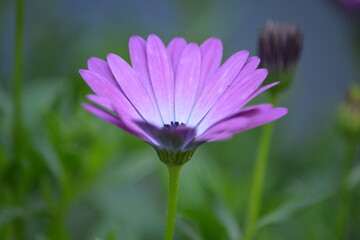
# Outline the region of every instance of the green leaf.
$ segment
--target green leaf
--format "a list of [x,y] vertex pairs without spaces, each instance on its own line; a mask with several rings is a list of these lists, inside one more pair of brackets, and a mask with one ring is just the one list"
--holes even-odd
[[312,196],[291,201],[286,201],[284,205],[280,206],[279,208],[267,215],[258,220],[258,228],[261,228],[266,226],[283,222],[292,218],[297,214],[304,211],[304,210],[313,206],[325,200],[331,196],[332,196],[333,192],[328,191],[324,191],[324,192]]
[[44,138],[36,137],[38,138],[34,138],[35,144],[35,146],[43,157],[44,161],[45,161],[46,165],[55,178],[60,182],[63,182],[65,174],[62,164],[57,154],[54,150],[50,143],[45,139]]
[[154,159],[155,152],[145,151],[144,152],[132,154],[127,160],[123,160],[119,159],[120,164],[114,166],[110,166],[110,168],[103,171],[101,177],[100,175],[94,187],[100,188],[104,189],[104,187],[109,188],[123,184],[133,183],[143,178],[149,174],[155,171],[156,167],[161,164],[159,160]]
[[179,214],[178,215],[178,219],[180,219],[181,220],[177,222],[177,226],[176,227],[183,236],[183,238],[190,240],[203,240],[203,239],[200,233],[199,228],[195,222],[190,218],[186,217],[185,215]]
[[214,211],[218,219],[223,226],[227,233],[228,237],[227,239],[233,240],[237,240],[242,236],[241,231],[239,225],[239,224],[232,211],[223,203],[219,201],[218,200],[214,207]]

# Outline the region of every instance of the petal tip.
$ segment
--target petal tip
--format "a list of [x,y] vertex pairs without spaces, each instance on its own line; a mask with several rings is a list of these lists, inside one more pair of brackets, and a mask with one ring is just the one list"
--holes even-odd
[[87,61],[87,63],[88,65],[96,61],[102,60],[102,59],[95,57],[90,57]]
[[78,71],[81,76],[84,77],[84,75],[85,75],[90,71],[86,69],[79,69]]
[[283,116],[287,114],[288,114],[289,110],[286,108],[279,107],[281,108],[278,108],[282,111],[284,115]]
[[177,37],[179,36],[173,38],[173,40],[172,38],[170,42],[174,41],[179,42],[186,43],[186,40],[182,37]]
[[264,78],[265,79],[266,78],[268,74],[268,70],[264,68],[261,68],[254,71],[257,72],[257,76],[259,76],[260,78],[260,76]]
[[117,57],[117,55],[113,53],[109,53],[108,52],[107,57],[108,60],[112,58]]
[[129,40],[129,44],[136,41],[142,42],[146,41],[140,36],[138,35],[134,35],[130,37]]
[[276,114],[276,118],[274,120],[280,119],[281,118],[288,114],[288,110],[287,108],[279,107],[275,107],[277,108],[273,108],[272,111]]
[[117,61],[120,60],[122,60],[122,58],[117,55],[113,53],[109,53],[108,55],[107,53],[107,61],[109,65],[110,69],[115,66]]
[[242,50],[237,52],[233,55],[231,56],[234,57],[238,59],[243,59],[247,60],[250,54],[248,50]]
[[94,108],[94,106],[88,103],[82,103],[81,106],[86,110],[90,112],[92,111],[90,110]]
[[256,66],[257,64],[257,67],[260,63],[261,59],[257,56],[253,56],[249,58],[248,61],[250,62],[251,61],[255,63]]
[[86,97],[88,100],[93,101],[93,99],[94,99],[98,96],[95,94],[87,94]]
[[199,45],[196,43],[192,42],[190,43],[186,46],[184,50],[186,49],[191,50],[199,49]]
[[243,50],[241,51],[244,56],[246,56],[246,58],[248,58],[250,54],[251,53],[247,50]]
[[222,42],[220,38],[215,37],[211,37],[207,39],[201,44],[215,44],[221,47],[222,47]]
[[160,40],[160,39],[156,34],[153,33],[149,34],[149,35],[147,39],[148,41],[151,40]]
[[265,76],[266,78],[268,74],[268,70],[267,69],[263,69],[263,73]]

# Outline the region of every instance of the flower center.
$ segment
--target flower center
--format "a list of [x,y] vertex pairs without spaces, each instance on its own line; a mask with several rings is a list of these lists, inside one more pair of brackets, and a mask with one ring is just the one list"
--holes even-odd
[[169,129],[173,129],[178,127],[179,126],[185,126],[185,125],[184,123],[180,123],[177,121],[173,122],[175,121],[171,121],[170,124],[164,124],[164,128]]

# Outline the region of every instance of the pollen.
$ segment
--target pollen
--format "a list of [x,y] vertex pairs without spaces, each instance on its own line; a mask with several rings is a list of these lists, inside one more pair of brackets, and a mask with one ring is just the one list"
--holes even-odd
[[184,123],[180,123],[177,121],[171,121],[170,124],[164,124],[164,128],[171,129],[177,128],[179,126],[185,126],[185,125]]

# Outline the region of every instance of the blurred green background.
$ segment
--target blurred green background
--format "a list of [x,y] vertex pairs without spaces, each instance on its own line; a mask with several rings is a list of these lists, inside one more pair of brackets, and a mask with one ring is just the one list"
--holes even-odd
[[[335,125],[337,109],[348,83],[360,80],[359,63],[359,21],[338,4],[323,0],[271,0],[225,1],[205,0],[104,1],[90,0],[41,0],[25,1],[23,98],[21,141],[13,148],[12,143],[12,91],[15,14],[15,0],[0,0],[0,239],[97,239],[153,240],[162,238],[166,211],[167,172],[151,147],[86,112],[80,105],[91,91],[78,74],[78,69],[86,68],[86,60],[93,56],[105,58],[107,53],[113,52],[129,60],[127,41],[132,34],[146,37],[150,32],[158,35],[166,42],[177,35],[199,43],[212,36],[222,38],[225,59],[238,50],[247,49],[256,56],[257,34],[267,19],[292,22],[299,26],[305,37],[304,48],[294,82],[280,100],[279,105],[289,108],[289,114],[277,122],[266,179],[261,213],[256,239],[335,239],[336,217],[341,181],[341,167],[344,156],[344,142]],[[205,144],[195,154],[192,160],[185,166],[181,177],[176,239],[238,240],[243,232],[252,177],[253,163],[257,149],[261,127],[238,135],[229,141]],[[360,239],[360,177],[359,148],[348,179],[353,201],[349,225],[349,239]],[[268,96],[264,94],[251,103],[268,102]],[[15,151],[20,159],[14,163],[11,159]]]

